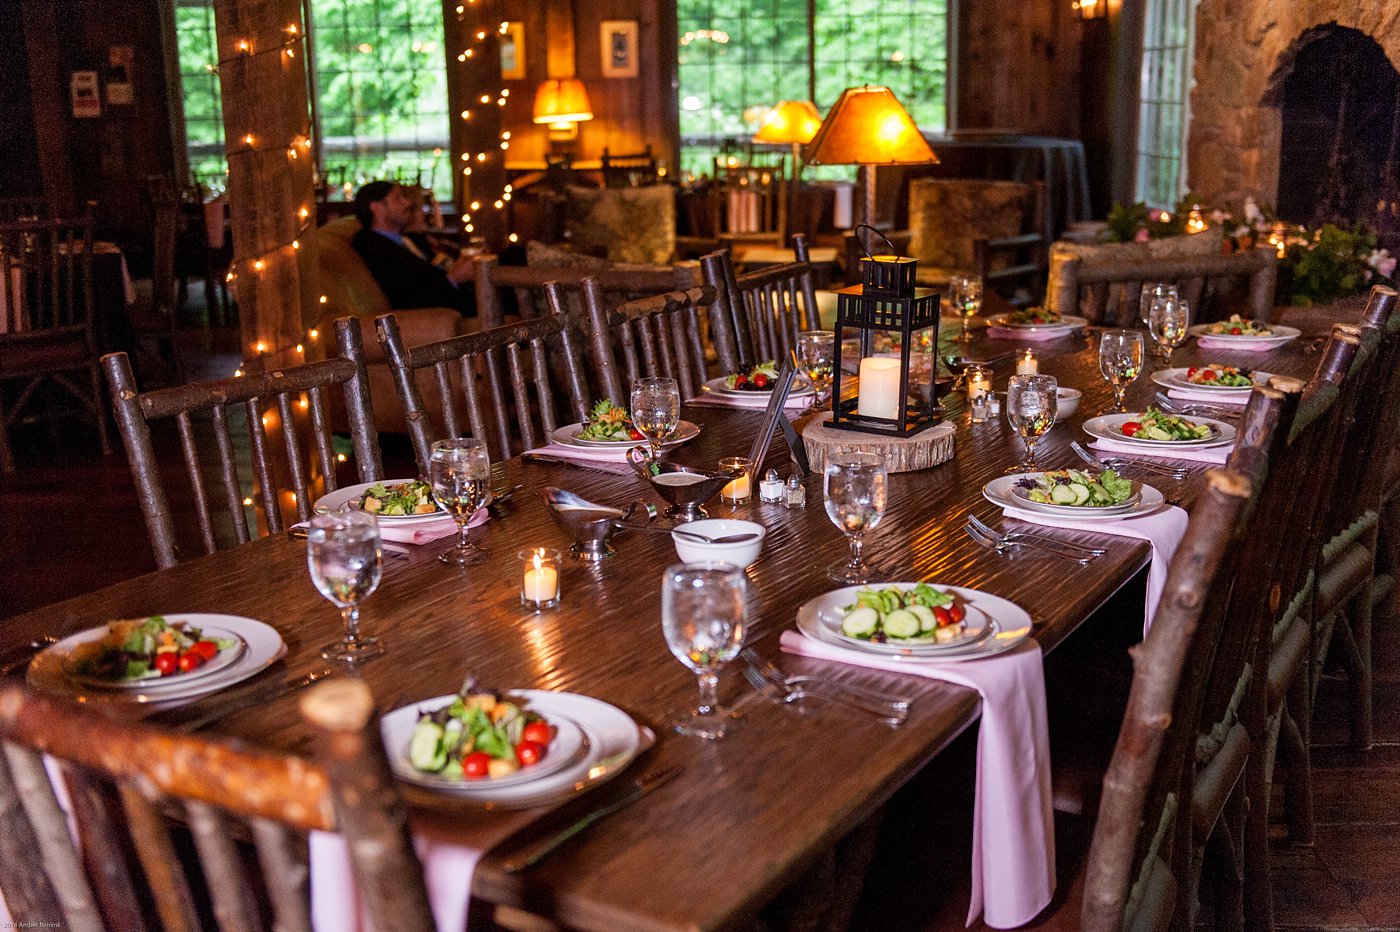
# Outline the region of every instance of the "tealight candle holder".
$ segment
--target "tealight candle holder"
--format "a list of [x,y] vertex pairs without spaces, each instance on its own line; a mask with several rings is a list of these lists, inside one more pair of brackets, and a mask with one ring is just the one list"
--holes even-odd
[[969,404],[974,401],[980,396],[991,392],[991,373],[989,369],[978,366],[969,366],[965,372],[965,381],[967,392],[967,396]]
[[518,557],[521,569],[521,581],[520,598],[522,606],[537,612],[559,605],[562,592],[560,571],[561,557],[559,550],[539,547],[520,551]]
[[725,457],[720,460],[718,466],[720,472],[737,472],[741,474],[721,488],[720,496],[722,501],[733,504],[748,502],[752,493],[752,473],[750,461],[743,457]]
[[1033,350],[1027,349],[1016,357],[1016,375],[1035,375],[1039,373],[1038,364],[1038,360]]

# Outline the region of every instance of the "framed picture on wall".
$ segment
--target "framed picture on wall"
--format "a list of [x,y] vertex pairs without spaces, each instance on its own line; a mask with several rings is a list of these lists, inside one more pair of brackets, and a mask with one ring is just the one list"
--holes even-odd
[[601,62],[601,75],[606,78],[634,78],[638,76],[638,24],[636,20],[611,20],[602,22],[600,28]]
[[522,80],[526,78],[526,70],[524,22],[507,22],[499,40],[502,80]]

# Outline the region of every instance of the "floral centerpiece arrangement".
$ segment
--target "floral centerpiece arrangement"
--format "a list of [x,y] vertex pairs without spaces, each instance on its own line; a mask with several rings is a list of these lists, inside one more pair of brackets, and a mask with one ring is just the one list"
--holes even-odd
[[1107,219],[1107,235],[1113,242],[1138,242],[1199,232],[1210,226],[1220,226],[1225,233],[1224,248],[1231,251],[1269,244],[1277,251],[1279,262],[1278,301],[1298,306],[1326,303],[1365,290],[1375,283],[1394,285],[1397,258],[1378,246],[1375,234],[1360,224],[1351,230],[1328,223],[1313,229],[1279,220],[1249,197],[1240,211],[1205,209],[1187,197],[1173,212],[1151,209],[1142,203],[1114,206]]

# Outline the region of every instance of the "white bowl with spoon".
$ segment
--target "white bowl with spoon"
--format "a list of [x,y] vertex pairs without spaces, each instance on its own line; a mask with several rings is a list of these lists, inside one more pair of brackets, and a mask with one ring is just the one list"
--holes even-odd
[[[761,552],[767,528],[755,522],[733,519],[704,519],[685,523],[670,534],[682,563],[717,561],[745,568],[756,561]],[[731,542],[715,542],[722,538],[741,538]],[[704,542],[701,537],[711,539]]]

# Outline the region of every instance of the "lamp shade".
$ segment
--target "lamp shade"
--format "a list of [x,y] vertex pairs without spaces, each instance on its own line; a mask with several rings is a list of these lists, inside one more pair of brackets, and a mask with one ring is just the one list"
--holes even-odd
[[539,87],[534,101],[533,122],[540,124],[564,124],[581,122],[593,119],[593,113],[584,84],[576,78],[546,80]]
[[867,165],[937,163],[938,159],[907,112],[888,87],[868,85],[844,90],[803,154],[808,164],[850,164]]
[[752,141],[760,143],[793,143],[806,144],[815,136],[822,122],[819,111],[811,101],[792,101],[784,100],[775,105],[761,124]]

